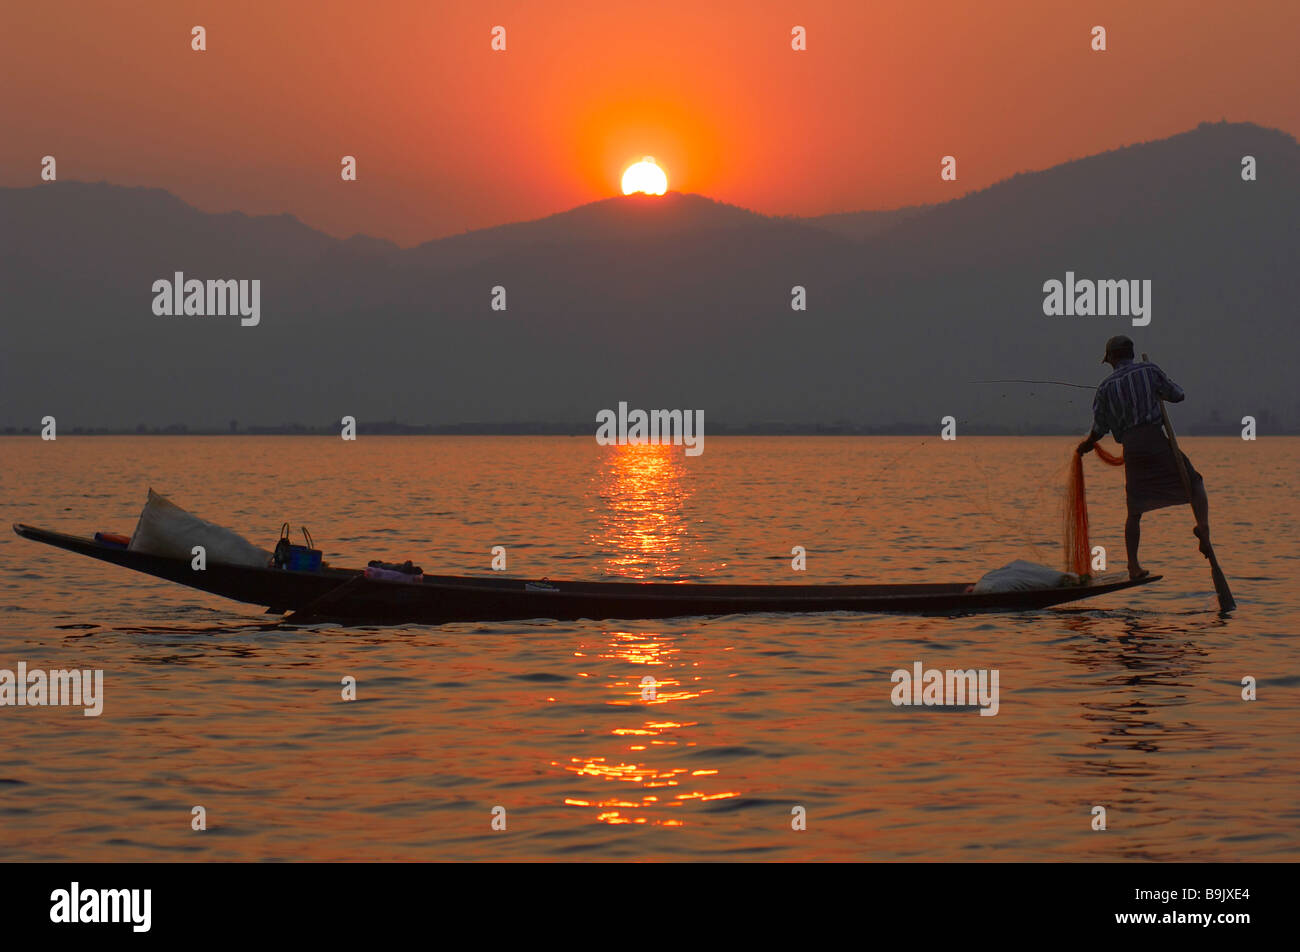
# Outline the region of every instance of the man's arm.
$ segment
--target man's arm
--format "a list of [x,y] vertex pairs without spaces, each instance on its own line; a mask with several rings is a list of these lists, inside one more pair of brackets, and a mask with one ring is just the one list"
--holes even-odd
[[1185,399],[1185,392],[1176,384],[1158,367],[1152,365],[1155,375],[1157,396],[1169,403],[1179,403]]
[[1094,419],[1092,427],[1088,435],[1076,448],[1076,452],[1081,456],[1091,451],[1097,443],[1111,428],[1109,424],[1100,390],[1099,389],[1093,404],[1093,413]]

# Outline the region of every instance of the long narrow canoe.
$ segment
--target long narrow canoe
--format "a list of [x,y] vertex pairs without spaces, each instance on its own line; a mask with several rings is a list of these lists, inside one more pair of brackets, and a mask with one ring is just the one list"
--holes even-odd
[[998,593],[970,593],[970,582],[887,585],[805,585],[584,582],[425,575],[422,582],[405,583],[368,579],[357,569],[326,568],[315,573],[209,563],[205,571],[192,570],[189,560],[156,556],[102,544],[93,540],[18,524],[12,528],[20,536],[238,601],[266,607],[270,613],[294,613],[289,620],[328,619],[382,623],[435,624],[462,621],[642,619],[744,613],[861,612],[953,615],[978,612],[1031,610],[1084,599],[1156,581],[1155,575],[1134,581],[1119,573],[1095,577],[1087,585]]

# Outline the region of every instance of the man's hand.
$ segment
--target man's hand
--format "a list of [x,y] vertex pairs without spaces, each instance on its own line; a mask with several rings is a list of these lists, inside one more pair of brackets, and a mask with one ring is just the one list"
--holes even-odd
[[1095,445],[1095,441],[1090,436],[1078,444],[1076,448],[1076,453],[1080,456],[1085,455],[1093,449]]

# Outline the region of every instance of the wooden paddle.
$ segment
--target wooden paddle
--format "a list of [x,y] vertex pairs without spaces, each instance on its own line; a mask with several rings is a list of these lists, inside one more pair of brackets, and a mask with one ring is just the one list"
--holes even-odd
[[[1236,608],[1236,604],[1224,575],[1218,563],[1212,547],[1206,539],[1207,556],[1211,569],[1213,582],[1218,598],[1221,612],[1229,612]],[[1188,496],[1189,504],[1192,497],[1192,488],[1190,480],[1165,403],[1161,398],[1160,405],[1165,430],[1168,436],[1182,484]],[[1148,354],[1142,353],[1142,362],[1149,362]]]
[[281,620],[280,624],[306,623],[316,617],[329,617],[321,610],[332,604],[336,604],[341,601],[344,593],[349,593],[358,587],[365,577],[363,572],[359,572],[347,581],[327,591],[303,607],[292,612]]

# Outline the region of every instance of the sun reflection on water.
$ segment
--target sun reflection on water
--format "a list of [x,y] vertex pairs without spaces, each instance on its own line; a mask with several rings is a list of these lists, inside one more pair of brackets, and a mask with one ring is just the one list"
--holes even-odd
[[682,567],[693,548],[682,508],[691,495],[682,447],[645,444],[614,446],[602,454],[600,467],[594,477],[596,495],[603,504],[603,510],[597,512],[598,525],[590,539],[604,558],[610,574],[630,578],[671,578],[680,576]]
[[[728,789],[716,769],[670,766],[663,760],[697,744],[692,737],[699,723],[682,716],[680,705],[712,693],[698,662],[683,660],[675,635],[611,630],[602,632],[600,643],[577,645],[572,656],[592,661],[581,674],[586,691],[600,681],[604,707],[626,712],[627,721],[600,729],[610,745],[606,756],[589,755],[551,761],[551,767],[567,771],[588,785],[562,801],[567,805],[594,811],[598,823],[681,826],[690,820],[679,814],[683,804],[739,797],[740,792]],[[689,476],[681,446],[628,445],[608,448],[594,477],[597,525],[591,536],[611,575],[634,579],[682,579],[682,565],[698,560],[700,545],[692,539],[684,509],[691,495]],[[621,785],[606,792],[593,792],[590,783]]]
[[[718,781],[720,769],[659,766],[644,759],[648,751],[657,760],[668,755],[671,748],[691,748],[697,743],[690,736],[699,723],[695,721],[646,711],[642,718],[610,728],[607,735],[617,743],[616,756],[573,756],[566,762],[552,761],[550,766],[563,769],[582,779],[629,785],[606,795],[565,797],[566,805],[596,810],[596,820],[602,823],[680,826],[688,821],[674,813],[688,801],[708,802],[741,796]],[[684,662],[673,637],[657,633],[606,631],[604,644],[583,646],[573,655],[603,659],[618,667],[630,666],[630,674],[608,674],[601,686],[610,693],[603,702],[608,707],[624,709],[652,709],[689,702],[714,690],[701,684],[703,675],[683,673],[696,670],[700,662]],[[643,679],[648,668],[654,669],[649,688]],[[672,668],[682,669],[681,676],[668,673]]]

